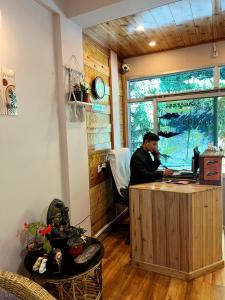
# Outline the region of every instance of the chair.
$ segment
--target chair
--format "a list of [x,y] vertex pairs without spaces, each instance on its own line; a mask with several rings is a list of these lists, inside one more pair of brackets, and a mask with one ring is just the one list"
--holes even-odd
[[[111,150],[109,153],[109,157],[110,167],[112,172],[113,178],[113,183],[112,187],[113,191],[113,199],[115,203],[125,205],[129,208],[129,191],[128,187],[130,178],[130,150],[127,148],[121,148],[119,149]],[[126,239],[126,243],[129,244],[130,239],[129,236],[129,232],[128,235]],[[129,224],[121,224],[124,228],[124,225],[129,227]]]
[[130,177],[130,150],[127,148],[118,148],[120,149],[115,149],[110,151],[109,154],[109,158],[110,166],[117,191],[118,195],[117,196],[114,192],[114,198],[116,197],[116,200],[121,200],[115,202],[127,203],[128,205],[128,188]]
[[[0,287],[4,289],[6,291],[16,296],[16,299],[29,300],[57,300],[43,288],[39,285],[33,281],[25,277],[12,272],[4,271],[0,270]],[[7,298],[5,299],[9,299],[11,298]]]

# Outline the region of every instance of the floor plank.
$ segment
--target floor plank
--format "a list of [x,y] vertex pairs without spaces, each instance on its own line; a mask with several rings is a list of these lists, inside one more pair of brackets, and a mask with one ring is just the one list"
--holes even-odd
[[106,300],[225,300],[225,268],[201,277],[189,282],[173,278],[142,270],[134,266],[130,262],[130,246],[125,244],[126,234],[127,236],[126,230],[120,230],[112,233],[104,239],[105,255],[103,262],[103,299]]

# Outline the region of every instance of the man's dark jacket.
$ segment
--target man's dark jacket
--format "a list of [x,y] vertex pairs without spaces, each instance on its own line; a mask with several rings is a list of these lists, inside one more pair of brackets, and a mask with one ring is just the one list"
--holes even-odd
[[160,164],[160,160],[155,156],[154,157],[154,162],[149,154],[142,146],[136,150],[133,154],[131,158],[130,166],[131,174],[130,181],[129,185],[139,184],[149,182],[151,182],[155,180],[160,179],[164,176],[162,171],[156,171]]

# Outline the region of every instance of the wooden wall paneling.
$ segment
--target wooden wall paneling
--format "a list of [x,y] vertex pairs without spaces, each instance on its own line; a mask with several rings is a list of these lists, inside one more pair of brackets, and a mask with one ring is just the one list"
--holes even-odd
[[152,195],[151,191],[142,191],[142,193],[140,193],[139,205],[141,226],[140,231],[141,242],[142,246],[141,246],[143,253],[142,257],[148,261],[153,263],[153,246],[152,239],[153,241],[152,230],[152,225],[153,219],[148,217],[152,215]]
[[214,40],[219,40],[223,38],[224,38],[225,22],[224,23],[225,17],[225,13],[223,9],[224,9],[225,5],[224,6],[225,1],[223,0],[212,0],[212,6],[213,12],[212,17],[213,29],[212,27],[213,32],[213,36]]
[[213,199],[215,199],[213,202],[212,212],[213,224],[213,231],[212,233],[213,245],[215,245],[214,249],[213,247],[213,261],[219,260],[223,256],[221,247],[220,246],[222,243],[222,235],[220,236],[216,233],[222,230],[222,208],[220,200],[220,191],[216,190],[214,190],[213,193]]
[[[142,12],[103,23],[86,29],[85,32],[97,40],[104,45],[116,52],[120,58],[124,58],[172,49],[173,49],[225,39],[225,26],[224,19],[225,15],[224,6],[224,0],[191,0],[189,1],[183,0]],[[145,32],[137,32],[136,27],[142,23],[145,27]],[[148,44],[150,40],[154,40],[158,43],[152,49]]]
[[111,65],[111,51],[110,53],[109,61],[110,75],[110,89],[111,93],[109,94],[111,94],[109,98],[110,102],[111,111],[110,118],[110,122],[112,126],[111,137],[112,150],[113,148],[114,150],[114,128],[113,123],[114,125],[113,114],[113,109],[112,94],[112,83],[111,68],[112,68]]
[[[89,185],[91,189],[93,187],[104,181],[109,179],[111,174],[110,173],[109,165],[108,164],[107,159],[108,153],[110,151],[106,150],[102,151],[94,151],[93,153],[89,154]],[[106,169],[103,169],[103,171],[99,173],[97,171],[98,165],[100,165],[106,161],[107,167]]]
[[100,184],[96,185],[90,189],[91,212],[91,220],[92,234],[96,234],[102,227],[108,223],[115,217],[115,213],[114,204],[112,200],[111,194],[108,192],[111,191],[111,181],[109,178],[108,180],[102,181]]
[[180,33],[177,29],[172,15],[170,10],[169,5],[166,5],[155,9],[151,11],[151,13],[157,24],[159,28],[163,28],[162,32],[166,41],[168,42],[169,48],[180,47],[181,47],[185,46],[184,42]]
[[182,197],[182,201],[180,201],[179,206],[179,211],[180,229],[181,227],[180,236],[180,269],[187,272],[191,270],[192,271],[191,267],[190,269],[192,259],[191,244],[192,229],[190,225],[191,223],[191,208],[192,200],[191,195],[183,195]]
[[202,194],[201,196],[199,192],[198,194],[193,194],[192,197],[192,246],[193,244],[192,251],[192,260],[190,266],[194,270],[202,267],[203,265],[202,255],[203,251],[203,238],[202,234],[203,222],[203,201]]
[[130,187],[130,208],[131,238],[132,260],[139,266],[145,269],[158,272],[167,275],[189,280],[224,266],[222,255],[222,232],[221,189],[218,187],[198,185],[189,185],[185,187],[174,186],[164,183],[151,183]]
[[213,218],[212,214],[213,210],[212,203],[214,200],[212,197],[213,192],[211,191],[212,192],[206,194],[203,199],[203,206],[202,211],[203,209],[203,229],[204,227],[203,234],[203,263],[208,265],[213,263],[213,255],[212,257],[213,249],[212,243],[213,237]]
[[168,193],[166,198],[165,201],[165,210],[167,211],[165,228],[166,234],[166,238],[167,266],[171,268],[178,269],[180,268],[180,249],[181,251],[180,242],[180,222],[183,222],[180,220],[179,207],[180,199],[180,195],[178,194],[172,193]]
[[[131,189],[129,198],[130,200],[130,206],[129,204],[130,210],[130,220],[132,220],[131,225],[131,239],[133,247],[132,248],[132,257],[137,257],[137,259],[141,259],[142,258],[141,253],[141,240],[140,221],[140,217],[141,219],[139,205],[140,204],[139,193],[138,191],[132,190]],[[132,198],[131,196],[132,193]]]
[[[108,51],[92,40],[85,36],[84,37],[84,71],[86,84],[91,88],[93,80],[98,76],[102,77],[106,86],[106,91],[105,96],[101,99],[96,99],[93,92],[91,96],[91,102],[94,103],[93,111],[87,113],[86,117],[88,149],[89,153],[89,175],[90,197],[91,218],[92,234],[95,234],[103,227],[115,217],[115,209],[112,201],[111,174],[107,159],[108,152],[111,147],[111,134],[112,128],[110,120],[110,90],[109,85],[110,81],[109,60],[109,51]],[[107,168],[102,170],[99,174],[97,171],[98,165],[107,162]]]
[[193,19],[190,4],[188,1],[184,1],[180,2],[179,1],[169,5],[174,21],[181,35],[184,42],[185,46],[189,46],[191,44],[197,44],[198,42],[195,25]]
[[211,40],[212,40],[212,0],[203,0],[195,1],[191,0],[190,4],[192,12],[193,18],[195,25],[199,43],[205,42]]
[[153,225],[152,231],[153,241],[152,239],[153,247],[153,263],[156,264],[162,265],[166,265],[167,255],[165,255],[166,251],[166,217],[165,219],[166,203],[165,194],[163,193],[158,193],[157,191],[152,194],[152,217],[154,221],[153,221],[152,225]]

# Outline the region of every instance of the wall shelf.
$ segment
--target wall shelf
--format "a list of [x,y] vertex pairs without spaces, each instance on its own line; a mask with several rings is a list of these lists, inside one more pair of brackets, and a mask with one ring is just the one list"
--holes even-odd
[[81,106],[85,106],[89,107],[93,106],[93,103],[82,102],[78,101],[67,101],[68,104]]

